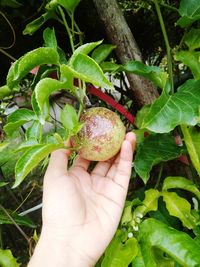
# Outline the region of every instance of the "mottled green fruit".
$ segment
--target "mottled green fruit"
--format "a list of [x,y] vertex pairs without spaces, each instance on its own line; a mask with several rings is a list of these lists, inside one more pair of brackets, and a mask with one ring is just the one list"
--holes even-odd
[[102,107],[89,108],[85,113],[83,113],[80,119],[84,124],[81,130],[78,134],[78,138],[80,142],[80,148],[78,152],[81,157],[93,161],[105,161],[113,157],[119,152],[120,148],[125,136],[125,128],[121,120],[117,114],[110,110]]

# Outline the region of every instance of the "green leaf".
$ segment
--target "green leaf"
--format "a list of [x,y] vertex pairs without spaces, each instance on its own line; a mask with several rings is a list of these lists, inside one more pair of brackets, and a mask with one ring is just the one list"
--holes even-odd
[[78,54],[74,60],[73,61],[72,68],[79,74],[84,76],[85,77],[85,81],[91,82],[94,85],[102,87],[109,89],[113,89],[113,87],[112,83],[108,81],[99,65],[91,58],[89,56],[82,54]]
[[[36,228],[36,226],[28,216],[22,216],[24,217],[17,215],[19,214],[13,213],[11,212],[7,210],[7,211],[14,221],[19,225],[26,226],[32,228]],[[9,225],[13,224],[13,221],[2,211],[0,211],[0,224],[9,224]]]
[[178,229],[182,229],[182,224],[180,220],[179,219],[175,217],[170,215],[166,207],[166,205],[162,198],[159,198],[158,205],[158,209],[155,211],[150,211],[148,215],[149,215],[149,217],[156,219],[168,225],[169,226],[176,228],[178,231]]
[[71,57],[69,61],[69,65],[72,66],[74,61],[75,60],[77,55],[82,54],[86,55],[90,53],[93,49],[102,43],[102,40],[100,41],[87,43],[80,46],[75,50]]
[[27,53],[16,61],[14,62],[9,70],[7,77],[7,84],[11,90],[15,87],[18,87],[18,85],[21,79],[25,77],[34,67],[45,64],[59,64],[59,56],[55,49],[47,47],[42,47],[31,51]]
[[192,28],[189,33],[187,33],[184,39],[184,41],[190,50],[194,50],[198,48],[200,48],[200,29],[196,29]]
[[148,114],[150,110],[151,106],[152,105],[146,105],[142,107],[142,109],[137,112],[135,123],[138,129],[139,128],[141,130],[146,131],[146,129],[144,129],[146,128],[142,129],[142,126],[144,119]]
[[32,35],[40,28],[41,28],[44,23],[49,20],[49,19],[54,17],[54,15],[51,11],[47,12],[43,14],[38,18],[33,21],[32,21],[26,25],[25,29],[23,30],[23,34],[25,35],[29,34],[27,35]]
[[167,210],[168,210],[170,215],[178,218],[182,221],[183,225],[189,229],[191,229],[195,227],[196,226],[195,219],[191,214],[191,206],[189,202],[185,199],[179,196],[174,192],[170,192],[164,191],[162,193],[163,199],[166,204]]
[[31,126],[27,129],[25,135],[26,135],[26,139],[34,139],[40,141],[42,132],[42,126],[40,122],[38,121],[34,121]]
[[177,146],[174,139],[171,135],[165,134],[159,135],[161,134],[156,134],[158,135],[152,135],[145,137],[143,142],[139,144],[134,162],[134,166],[135,170],[145,183],[148,181],[152,167],[161,162],[170,160],[176,158],[180,155],[181,155],[181,147]]
[[176,53],[176,60],[183,62],[184,64],[190,68],[195,79],[198,80],[200,79],[200,62],[199,60],[200,56],[200,52],[190,51],[181,51]]
[[200,135],[198,130],[197,130],[193,127],[188,127],[182,124],[181,129],[184,137],[184,141],[185,143],[193,165],[198,173],[199,176],[200,174]]
[[60,5],[65,8],[65,10],[70,12],[74,12],[75,9],[78,4],[79,4],[80,0],[51,0],[49,4],[48,2],[47,9],[54,9],[58,7]]
[[47,28],[46,28],[43,33],[43,38],[45,42],[45,46],[48,47],[55,48],[53,49],[57,50],[57,41],[54,28],[53,29]]
[[1,143],[0,144],[0,152],[4,150],[9,144],[9,142],[5,141]]
[[143,204],[134,209],[134,215],[137,217],[138,214],[142,216],[140,217],[144,217],[149,211],[153,211],[157,210],[158,206],[158,200],[160,196],[160,192],[158,190],[154,189],[150,189],[146,191],[145,192],[145,198],[142,203]]
[[22,151],[26,150],[33,146],[38,144],[38,142],[36,138],[30,138],[30,139],[23,142],[15,149],[15,152]]
[[20,267],[20,265],[21,264],[17,263],[17,261],[12,254],[11,250],[5,249],[7,250],[4,250],[0,249],[0,266],[3,267]]
[[138,251],[138,246],[137,241],[135,238],[131,238],[126,241],[127,242],[122,242],[121,235],[123,235],[123,233],[122,233],[118,230],[117,234],[115,236],[106,250],[104,258],[102,262],[101,267],[128,267],[128,266],[136,255],[137,255]]
[[200,192],[194,183],[190,180],[183,177],[177,176],[171,176],[166,178],[165,178],[162,189],[165,190],[177,188],[181,189],[186,190],[196,195],[199,200],[200,200]]
[[[31,98],[31,104],[34,112],[37,116],[40,120],[41,115],[42,117],[40,109],[37,102],[35,94],[35,91],[33,91]],[[43,120],[42,123],[43,125]]]
[[0,182],[0,187],[4,187],[6,185],[10,183],[8,182]]
[[200,247],[190,236],[183,232],[180,232],[170,227],[165,224],[154,219],[147,219],[141,223],[140,228],[140,239],[141,249],[143,257],[145,263],[145,267],[153,267],[158,265],[152,265],[149,261],[149,257],[153,258],[152,257],[152,252],[151,247],[156,247],[160,249],[168,255],[170,256],[178,263],[182,266],[189,267],[193,267],[200,266],[200,259],[199,255]]
[[78,116],[76,111],[72,105],[66,104],[64,108],[62,109],[60,117],[62,123],[65,128],[70,131],[74,131],[73,130],[79,123],[79,121]]
[[190,25],[197,20],[199,20],[200,18],[200,7],[199,0],[189,0],[191,1],[185,0],[181,0],[179,10],[179,12],[182,17],[178,20],[177,24],[182,27],[186,27]]
[[191,79],[186,81],[183,85],[178,88],[178,92],[172,95],[168,95],[164,90],[161,95],[151,106],[141,125],[141,128],[146,128],[154,132],[161,133],[168,132],[174,129],[178,125],[182,124],[193,125],[197,125],[198,121],[200,101],[199,92],[200,84],[200,80],[196,81]]
[[162,89],[165,87],[168,77],[168,76],[167,72],[162,71],[159,67],[155,66],[148,66],[141,62],[137,61],[130,61],[122,67],[124,71],[133,73],[144,77],[149,79],[150,80],[157,86]]
[[55,150],[64,147],[60,144],[39,144],[41,145],[36,145],[32,147],[23,154],[17,162],[15,168],[15,182],[13,186],[13,188],[16,188],[24,179],[30,171],[38,165],[41,160],[42,160],[47,156],[53,151]]
[[14,132],[16,130],[24,124],[30,121],[37,120],[37,118],[35,114],[32,110],[28,110],[28,109],[23,108],[15,111],[8,117],[7,123],[4,127],[4,130],[10,137]]
[[[134,267],[146,267],[145,263],[144,262],[143,256],[141,252],[141,250],[139,244],[138,245],[138,252],[137,256],[133,259],[132,264],[131,266]],[[153,263],[151,266],[152,267],[154,267]]]
[[113,62],[109,62],[105,61],[107,62],[102,62],[100,65],[101,69],[102,67],[103,72],[116,72],[120,69],[120,65],[117,64]]
[[0,88],[0,100],[5,97],[11,94],[12,90],[11,92],[10,88],[6,85],[2,86]]
[[54,92],[63,89],[65,89],[67,85],[66,82],[61,82],[57,80],[50,78],[44,78],[38,82],[35,88],[35,94],[36,100],[40,109],[41,114],[45,115],[48,111],[45,110],[46,106],[48,109],[49,104],[48,99],[49,101],[49,96]]
[[103,62],[116,47],[115,45],[107,44],[102,44],[93,51],[91,57],[99,64]]
[[126,224],[132,221],[133,217],[133,213],[132,208],[135,206],[141,205],[142,203],[142,202],[139,198],[135,198],[131,201],[126,201],[125,204],[125,208],[124,208],[120,223],[122,224],[120,225]]

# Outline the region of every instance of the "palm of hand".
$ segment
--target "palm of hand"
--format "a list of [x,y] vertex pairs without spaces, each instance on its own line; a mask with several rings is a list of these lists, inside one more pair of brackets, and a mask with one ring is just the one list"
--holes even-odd
[[121,153],[113,163],[109,162],[99,162],[91,173],[86,172],[90,162],[79,157],[75,161],[72,167],[66,172],[67,160],[66,151],[57,151],[53,154],[44,180],[43,219],[43,228],[48,228],[59,238],[63,240],[70,240],[70,246],[76,250],[80,255],[87,255],[89,260],[92,262],[99,258],[112,238],[117,228],[123,208],[130,176],[132,157],[131,139],[129,142],[124,142]]

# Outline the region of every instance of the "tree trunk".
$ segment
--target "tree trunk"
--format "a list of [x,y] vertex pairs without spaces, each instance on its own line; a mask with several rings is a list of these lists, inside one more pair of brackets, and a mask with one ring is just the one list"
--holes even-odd
[[[113,44],[117,46],[116,50],[116,54],[120,62],[123,64],[131,60],[142,61],[142,56],[140,51],[135,40],[131,31],[116,1],[117,0],[93,0],[99,16],[105,27],[108,40]],[[134,74],[128,73],[127,76],[133,95],[135,101],[138,108],[142,107],[144,105],[152,103],[158,96],[158,92],[152,83],[144,78]]]

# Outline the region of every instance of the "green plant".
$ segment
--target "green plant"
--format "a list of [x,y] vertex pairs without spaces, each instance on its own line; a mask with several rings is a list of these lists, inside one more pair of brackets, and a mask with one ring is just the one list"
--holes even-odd
[[[68,59],[58,45],[54,29],[47,28],[43,34],[45,46],[36,49],[24,55],[13,64],[8,73],[6,85],[0,88],[0,95],[3,99],[20,91],[20,84],[34,68],[40,66],[39,70],[36,75],[32,77],[31,90],[31,109],[19,109],[13,112],[8,118],[4,130],[8,136],[28,123],[24,136],[24,140],[16,150],[16,153],[22,153],[15,167],[16,180],[12,188],[18,187],[30,171],[49,155],[53,150],[63,147],[66,139],[78,133],[81,127],[79,119],[85,105],[87,83],[100,87],[113,90],[113,86],[105,76],[104,72],[114,73],[129,72],[142,76],[151,80],[160,92],[160,96],[155,102],[148,106],[144,106],[136,115],[136,127],[131,128],[137,133],[137,149],[134,161],[134,175],[143,181],[143,186],[129,193],[124,211],[117,233],[97,265],[102,267],[151,266],[200,266],[200,258],[199,204],[200,196],[199,186],[200,164],[199,110],[200,104],[199,90],[200,86],[200,65],[199,60],[200,32],[197,27],[200,17],[200,2],[195,0],[190,1],[182,0],[178,10],[180,17],[176,24],[183,29],[184,35],[179,45],[172,50],[159,5],[165,6],[165,1],[148,1],[154,5],[158,16],[166,47],[167,66],[163,68],[156,66],[148,66],[141,62],[133,61],[123,65],[105,60],[115,47],[111,45],[102,44],[102,41],[82,44],[80,32],[74,20],[74,13],[79,1],[50,1],[46,6],[45,13],[26,27],[24,33],[32,34],[50,18],[54,18],[60,21],[66,28],[71,46],[72,54]],[[46,122],[56,125],[49,114],[49,96],[60,90],[65,91],[76,100],[76,105],[66,105],[62,108],[60,120],[51,134],[44,133],[44,127]],[[176,160],[184,155],[188,160],[187,170],[191,177],[166,175],[164,171],[171,161],[178,165]],[[182,72],[182,64],[191,77],[176,88],[174,81],[175,71]],[[1,144],[2,151],[7,146],[7,140]],[[50,78],[49,74],[56,73],[57,79]],[[177,146],[176,135],[180,140]],[[73,44],[78,36],[77,45]],[[68,18],[72,22],[69,27]],[[77,30],[79,34],[75,37]]]

